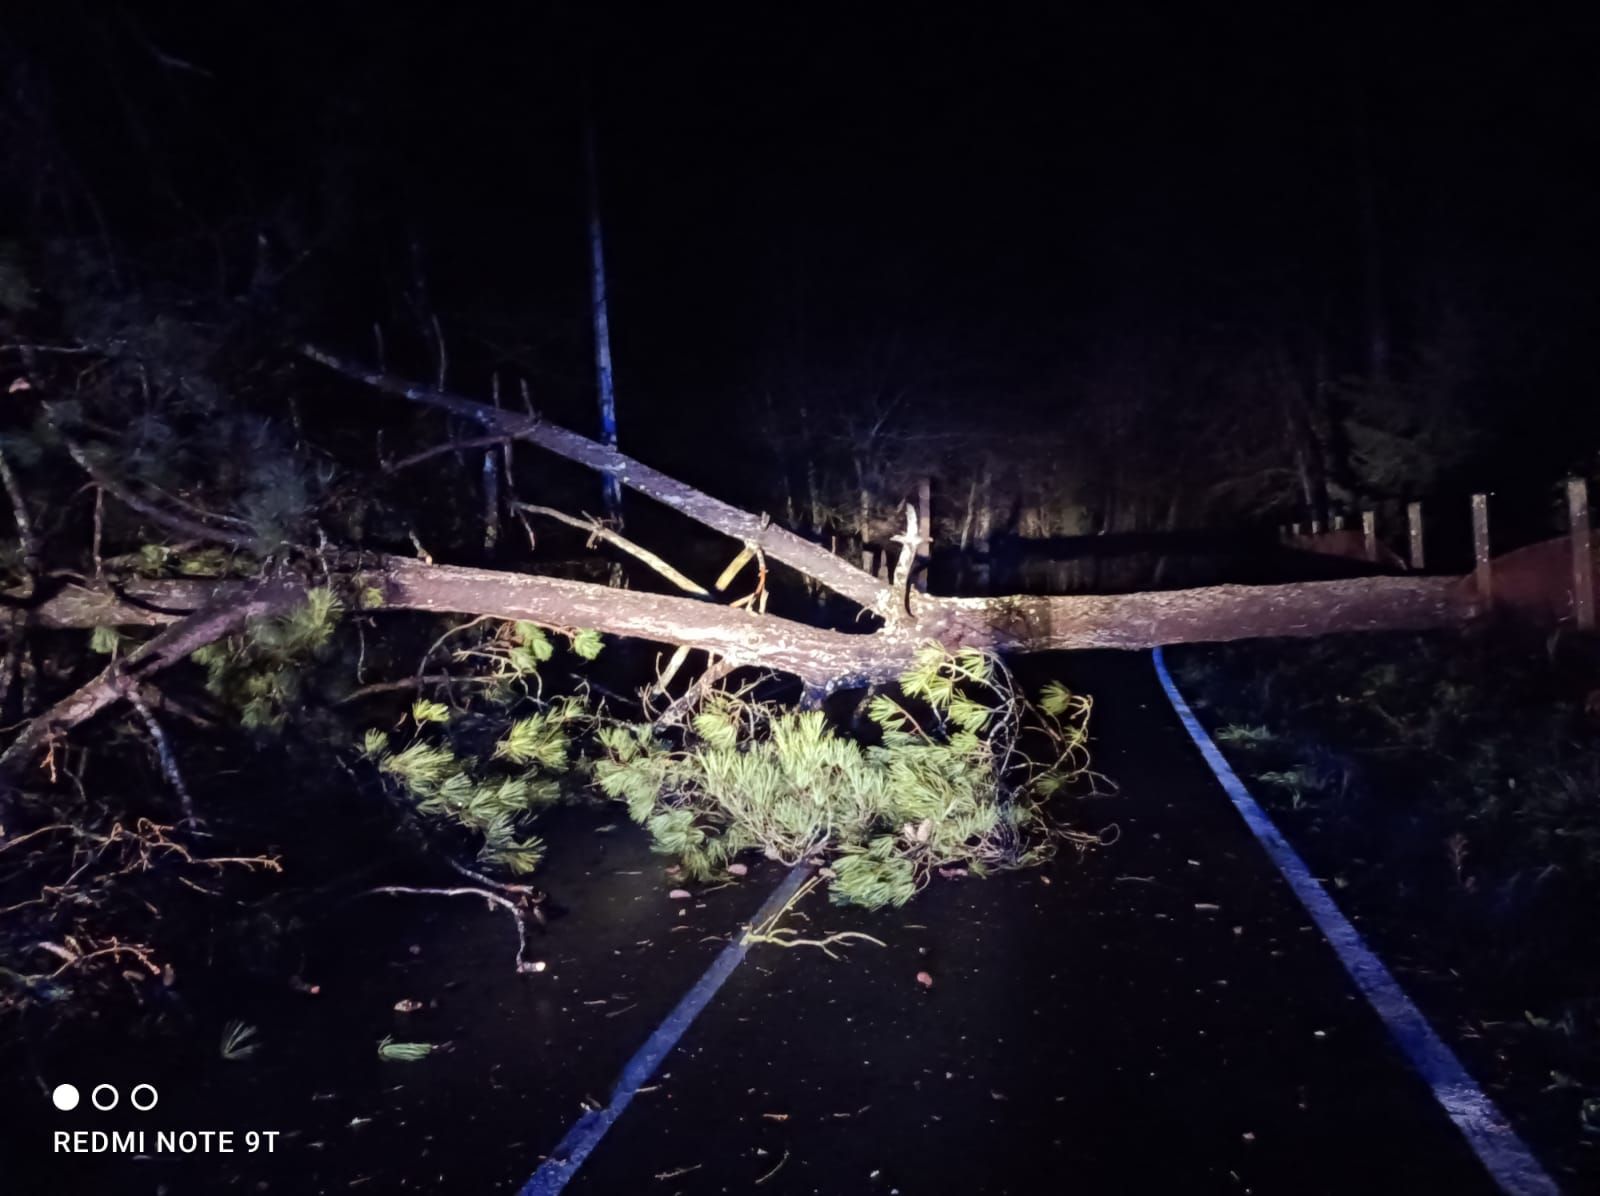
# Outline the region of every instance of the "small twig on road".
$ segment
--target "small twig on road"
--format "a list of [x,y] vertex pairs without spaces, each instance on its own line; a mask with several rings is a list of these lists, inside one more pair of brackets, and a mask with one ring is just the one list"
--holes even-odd
[[545,970],[544,961],[528,961],[525,957],[527,941],[526,917],[521,907],[506,896],[482,887],[456,887],[446,888],[397,886],[382,886],[367,890],[367,894],[394,894],[448,896],[477,896],[489,903],[505,909],[514,919],[518,937],[518,946],[516,956],[516,972],[521,973],[541,972]]
[[747,944],[763,943],[784,948],[803,946],[817,947],[830,958],[837,960],[842,958],[829,948],[842,945],[855,941],[865,941],[884,948],[885,943],[863,932],[851,931],[834,932],[818,939],[799,937],[799,931],[778,925],[792,910],[794,906],[820,884],[822,877],[818,874],[809,878],[777,912],[763,922],[750,928],[742,940]]
[[761,1184],[776,1174],[786,1163],[789,1157],[789,1152],[786,1148],[782,1157],[777,1164],[759,1178],[753,1182],[758,1185]]
[[665,1181],[681,1177],[701,1169],[704,1164],[697,1164],[689,1167],[683,1167],[655,1174],[654,1178],[659,1181]]

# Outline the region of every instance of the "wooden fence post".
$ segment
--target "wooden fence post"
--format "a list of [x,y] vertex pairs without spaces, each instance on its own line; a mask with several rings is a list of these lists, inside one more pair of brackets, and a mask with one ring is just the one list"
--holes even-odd
[[1364,551],[1367,561],[1375,563],[1378,559],[1378,548],[1376,526],[1376,513],[1372,510],[1367,510],[1362,513],[1362,526],[1364,541]]
[[1471,497],[1473,549],[1474,549],[1476,590],[1481,603],[1486,610],[1492,605],[1492,577],[1488,512],[1488,494],[1478,493]]
[[928,592],[928,576],[931,569],[931,479],[925,475],[918,483],[918,509],[921,543],[918,547],[922,568],[916,575],[915,588],[920,592]]
[[1591,526],[1587,483],[1585,478],[1569,478],[1567,482],[1567,494],[1572,554],[1573,580],[1573,612],[1578,628],[1591,631],[1595,626],[1593,572],[1594,568],[1591,541]]
[[1409,543],[1409,562],[1412,570],[1421,571],[1425,565],[1422,507],[1420,502],[1414,501],[1407,504],[1408,535]]

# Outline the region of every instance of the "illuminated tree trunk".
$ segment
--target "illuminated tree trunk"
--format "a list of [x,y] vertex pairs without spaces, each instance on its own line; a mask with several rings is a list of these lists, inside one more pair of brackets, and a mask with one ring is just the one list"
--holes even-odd
[[[891,679],[902,672],[924,644],[1012,653],[1091,648],[1143,649],[1170,643],[1458,625],[1478,613],[1476,593],[1453,578],[1395,577],[1256,587],[1227,586],[1127,595],[940,597],[917,592],[910,584],[911,566],[922,541],[912,506],[892,582],[885,583],[809,540],[695,490],[604,445],[548,424],[351,366],[319,350],[305,351],[314,360],[384,391],[467,418],[508,438],[524,440],[594,468],[741,543],[749,554],[780,563],[865,609],[850,631],[822,628],[721,602],[709,590],[667,568],[691,594],[663,594],[519,573],[441,565],[403,558],[326,552],[316,584],[332,585],[369,613],[418,611],[523,620],[561,631],[585,629],[701,650],[730,666],[764,668],[795,676],[813,698],[841,688]],[[133,698],[140,681],[256,618],[281,613],[304,595],[307,582],[173,579],[89,585],[55,579],[52,589],[3,595],[13,637],[36,627],[165,626],[161,632],[24,727],[0,758],[0,774],[25,769],[54,739],[120,699]],[[662,572],[660,558],[630,543],[630,552]],[[207,528],[167,515],[203,537]]]

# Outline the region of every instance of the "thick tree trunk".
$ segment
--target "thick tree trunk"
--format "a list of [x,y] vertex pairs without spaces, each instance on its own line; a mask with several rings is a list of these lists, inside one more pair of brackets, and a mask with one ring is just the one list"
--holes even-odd
[[[898,675],[923,643],[1014,652],[1092,648],[1138,649],[1179,642],[1458,625],[1478,612],[1473,591],[1456,579],[1400,577],[1256,587],[1233,586],[1116,596],[949,598],[910,592],[907,570],[917,550],[919,520],[912,519],[893,584],[885,584],[821,547],[633,461],[610,447],[542,422],[358,369],[315,349],[306,355],[379,389],[467,418],[508,439],[522,439],[617,477],[622,483],[789,566],[880,616],[880,628],[843,633],[696,597],[615,588],[543,576],[437,565],[396,557],[352,558],[341,575],[335,555],[333,583],[380,596],[374,611],[403,610],[491,616],[565,630],[587,629],[703,650],[729,665],[768,668],[798,677],[812,694]],[[7,596],[14,635],[33,627],[170,626],[26,726],[0,757],[0,775],[20,772],[54,738],[130,693],[139,680],[240,627],[247,620],[287,609],[305,592],[303,583],[173,579],[128,581],[101,589],[73,583],[37,600],[27,592]]]
[[[1477,613],[1472,591],[1458,579],[1443,577],[1379,577],[1270,586],[1222,586],[1141,594],[952,598],[910,594],[910,620],[871,633],[840,632],[680,595],[628,590],[543,576],[439,565],[390,556],[346,578],[383,596],[377,611],[427,611],[525,620],[562,631],[589,627],[609,634],[701,649],[735,663],[794,674],[811,687],[832,688],[891,677],[901,670],[922,642],[1020,652],[1102,648],[1143,649],[1165,644],[1460,625]],[[148,626],[177,619],[186,602],[207,603],[204,612],[255,598],[250,582],[142,581],[122,588],[138,602],[73,587],[31,611],[33,624],[43,627]]]
[[2,595],[11,609],[4,625],[14,632],[27,628],[50,629],[81,629],[99,626],[128,627],[162,627],[213,602],[238,600],[251,584],[239,579],[156,579],[128,578],[97,586],[68,582],[43,602],[34,602],[25,588]]

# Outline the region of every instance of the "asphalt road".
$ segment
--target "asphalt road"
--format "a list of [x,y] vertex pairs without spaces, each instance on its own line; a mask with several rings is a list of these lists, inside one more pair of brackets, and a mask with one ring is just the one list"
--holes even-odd
[[823,928],[867,928],[890,946],[858,948],[841,964],[804,951],[755,951],[680,1045],[658,1090],[638,1099],[568,1189],[576,1193],[745,1191],[763,1175],[762,1193],[1488,1192],[1494,1190],[1456,1130],[1390,1044],[1384,1030],[1224,798],[1155,684],[1148,655],[1106,653],[1033,660],[1029,673],[1058,675],[1095,697],[1094,765],[1119,783],[1119,796],[1085,804],[1077,819],[1087,829],[1115,821],[1123,833],[1115,846],[1001,880],[938,882],[905,910],[868,918],[812,907]]
[[[1030,675],[1057,675],[1095,696],[1094,762],[1121,790],[1071,812],[1081,828],[1121,827],[1114,846],[999,879],[938,881],[906,909],[870,915],[830,908],[819,895],[803,909],[816,928],[869,930],[888,946],[859,945],[838,963],[812,951],[756,946],[571,1182],[570,1193],[819,1193],[1478,1193],[1494,1188],[1239,820],[1171,713],[1145,654],[1078,654],[1028,662]],[[532,946],[549,968],[535,977],[512,974],[510,922],[474,902],[368,899],[339,907],[321,924],[303,972],[320,994],[264,992],[240,1003],[239,1015],[262,1027],[263,1051],[245,1063],[218,1062],[215,1025],[196,1023],[191,1041],[145,1040],[117,1026],[91,1051],[81,1039],[29,1044],[30,1064],[51,1081],[157,1083],[162,1097],[155,1113],[58,1113],[26,1077],[0,1082],[0,1191],[8,1193],[447,1193],[515,1193],[588,1104],[604,1103],[624,1064],[783,875],[780,865],[758,864],[743,882],[686,902],[670,900],[661,865],[619,812],[566,813],[543,830],[552,848],[542,881],[565,911]],[[274,1154],[106,1156],[52,1154],[52,1129],[254,1129],[281,1133]],[[420,1064],[378,1063],[374,1045],[383,1035],[452,1044]],[[395,1013],[399,999],[422,1001],[419,1013]]]

